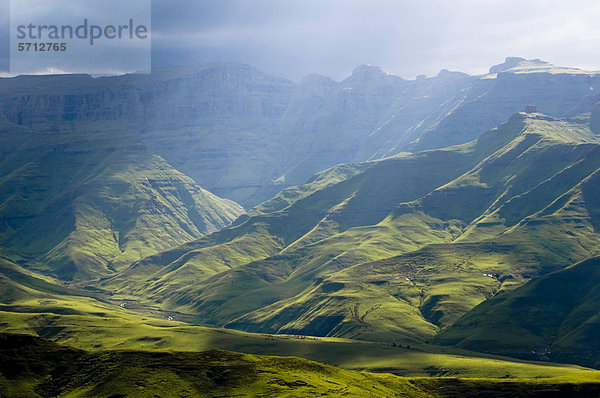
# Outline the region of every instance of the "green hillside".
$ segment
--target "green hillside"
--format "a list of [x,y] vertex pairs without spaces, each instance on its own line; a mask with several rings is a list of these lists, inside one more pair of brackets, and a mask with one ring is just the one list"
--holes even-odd
[[503,290],[511,290],[534,277],[598,254],[597,205],[592,189],[600,162],[598,139],[589,129],[589,118],[555,119],[536,113],[521,113],[473,142],[442,150],[405,154],[370,163],[364,171],[335,168],[314,179],[324,187],[315,191],[315,182],[289,190],[254,210],[234,225],[203,239],[142,260],[115,277],[99,281],[98,287],[113,294],[113,300],[133,299],[185,314],[190,322],[267,333],[285,333],[411,343],[425,342],[483,301]]
[[[398,200],[412,200],[461,173],[467,168],[469,155],[453,152],[433,152],[420,155],[407,155],[374,163],[364,172],[315,192],[280,210],[270,213],[258,214],[197,242],[143,260],[113,279],[103,281],[102,286],[140,297],[157,299],[169,306],[188,313],[194,301],[206,301],[197,290],[199,281],[213,279],[205,282],[218,302],[223,300],[220,294],[229,295],[239,302],[224,303],[242,315],[250,306],[262,306],[271,298],[263,296],[247,301],[248,297],[238,297],[241,290],[251,294],[251,288],[271,285],[276,289],[292,289],[282,294],[298,293],[312,283],[320,267],[327,268],[328,262],[347,247],[346,241],[337,245],[333,237],[344,230],[356,240],[361,238],[361,234],[354,234],[352,227],[377,223],[393,210]],[[307,247],[314,247],[321,252],[303,276],[287,286],[276,286],[267,280],[282,281],[305,260]],[[390,249],[383,250],[381,256],[418,248],[416,244],[401,236],[397,238],[391,234],[392,228],[382,227],[378,237],[387,238]],[[372,193],[385,183],[390,174],[405,182],[387,186],[389,193],[375,197]],[[427,163],[432,164],[428,171],[428,178],[423,185],[412,184],[418,172],[423,172]],[[217,310],[218,316],[226,317],[224,307]],[[442,174],[434,164],[446,165]],[[224,283],[228,288],[221,292],[218,287]],[[370,205],[379,198],[384,199],[375,206]],[[403,164],[413,172],[404,173]],[[402,244],[403,248],[391,249],[396,244]],[[204,322],[215,322],[203,315]],[[404,190],[405,186],[413,186],[414,190]],[[261,260],[274,265],[265,267]],[[142,278],[142,283],[132,283]],[[193,280],[194,286],[185,282]],[[434,233],[433,239],[440,240]],[[275,291],[267,294],[281,294]],[[183,304],[188,308],[179,308]]]
[[292,357],[267,357],[216,350],[201,352],[106,351],[87,352],[24,335],[0,334],[0,394],[9,397],[82,397],[115,396],[142,397],[152,396],[171,397],[216,397],[229,396],[252,397],[260,396],[283,397],[297,396],[398,397],[474,397],[493,392],[505,396],[515,395],[539,398],[548,394],[575,394],[579,396],[594,396],[600,392],[600,379],[596,372],[579,372],[570,376],[545,379],[515,379],[402,378],[388,374],[377,374],[344,370],[331,366]]
[[437,337],[436,341],[485,352],[508,353],[512,356],[541,359],[550,359],[585,364],[596,367],[600,365],[600,351],[598,330],[598,324],[600,285],[600,258],[596,257],[576,264],[567,268],[536,279],[516,290],[499,295],[481,304]]
[[28,129],[12,131],[27,137],[0,162],[0,244],[12,259],[26,262],[30,267],[67,280],[83,280],[113,273],[144,257],[179,245],[220,229],[243,213],[243,209],[234,202],[219,198],[200,187],[189,178],[176,170],[160,157],[151,153],[120,125],[90,123],[58,127],[49,125],[43,130]]

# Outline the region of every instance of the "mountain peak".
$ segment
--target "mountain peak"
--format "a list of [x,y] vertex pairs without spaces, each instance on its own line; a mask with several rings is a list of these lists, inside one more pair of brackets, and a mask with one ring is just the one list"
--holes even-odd
[[396,76],[384,71],[381,67],[364,64],[357,67],[353,70],[352,75],[343,81],[342,85],[346,86],[363,85],[366,83],[369,85],[394,84],[405,80],[398,76]]
[[383,75],[390,75],[381,68],[382,67],[367,64],[363,64],[355,68],[352,73],[352,77],[363,78],[368,78]]
[[465,73],[456,71],[450,71],[447,69],[441,69],[437,76],[438,78],[449,79],[459,78],[468,77],[469,75]]
[[524,58],[516,57],[507,57],[504,63],[490,67],[489,74],[495,74],[503,72],[516,74],[533,73],[565,74],[580,74],[593,75],[598,73],[596,72],[591,72],[571,67],[566,67],[556,66],[548,62],[538,59],[533,59],[529,60]]
[[495,73],[506,71],[517,66],[522,62],[527,60],[525,58],[517,57],[506,57],[504,63],[496,65],[490,67],[489,72],[490,74]]

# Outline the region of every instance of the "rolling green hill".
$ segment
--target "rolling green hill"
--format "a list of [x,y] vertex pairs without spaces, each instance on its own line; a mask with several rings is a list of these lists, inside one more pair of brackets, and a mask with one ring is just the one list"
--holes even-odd
[[362,171],[334,168],[316,178],[324,188],[314,191],[314,183],[284,192],[274,200],[254,210],[234,225],[203,239],[142,260],[115,277],[102,280],[98,286],[114,295],[114,300],[133,299],[189,315],[191,321],[211,326],[225,326],[254,332],[299,334],[414,343],[427,341],[484,300],[502,291],[514,289],[528,280],[598,254],[597,201],[593,188],[600,163],[598,137],[589,130],[589,118],[555,119],[536,113],[521,113],[471,143],[442,150],[405,154],[370,163]]
[[376,374],[345,370],[293,357],[267,357],[216,350],[201,352],[104,351],[87,352],[25,335],[0,334],[0,394],[9,397],[83,397],[112,396],[145,397],[149,396],[174,397],[270,396],[287,397],[293,396],[406,397],[467,397],[490,393],[536,397],[545,396],[549,393],[593,396],[600,391],[600,383],[597,374],[580,372],[575,376],[543,380],[523,379],[514,380],[486,379],[403,378],[387,374]]
[[565,269],[540,277],[513,291],[502,294],[482,303],[437,337],[436,341],[446,344],[451,344],[483,352],[508,353],[512,356],[541,359],[547,358],[598,367],[600,363],[600,351],[598,331],[600,264],[600,258],[596,257],[576,264]]

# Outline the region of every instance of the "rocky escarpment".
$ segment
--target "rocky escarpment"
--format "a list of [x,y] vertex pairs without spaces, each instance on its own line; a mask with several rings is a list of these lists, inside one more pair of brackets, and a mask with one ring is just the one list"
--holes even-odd
[[340,82],[319,75],[309,75],[299,84],[269,75],[249,66],[234,63],[158,69],[151,74],[95,78],[84,75],[52,76],[26,76],[0,80],[0,119],[40,131],[62,128],[80,132],[89,129],[91,123],[104,128],[119,129],[133,135],[151,151],[159,155],[207,189],[250,207],[269,198],[283,188],[303,182],[314,173],[338,163],[380,158],[403,151],[436,148],[467,142],[529,104],[536,105],[539,111],[557,117],[569,116],[590,111],[593,104],[588,98],[600,90],[599,75],[566,68],[557,68],[543,61],[508,57],[506,62],[491,68],[489,76],[474,76],[443,70],[435,77],[409,80],[384,72],[381,68],[367,65],[360,66],[346,79]]

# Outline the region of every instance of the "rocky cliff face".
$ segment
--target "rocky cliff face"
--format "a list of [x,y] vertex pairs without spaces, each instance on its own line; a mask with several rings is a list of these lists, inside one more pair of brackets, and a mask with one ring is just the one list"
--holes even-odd
[[490,128],[504,119],[504,115],[520,111],[527,105],[535,105],[539,112],[557,117],[569,117],[581,112],[589,112],[590,108],[584,104],[589,96],[597,93],[600,88],[600,75],[596,74],[551,73],[547,72],[515,73],[509,70],[477,81],[468,89],[472,92],[464,96],[461,104],[437,123],[425,131],[410,147],[414,150],[437,148],[458,144],[472,139],[480,133],[482,128]]
[[379,68],[365,65],[356,68],[352,75],[340,83],[318,75],[309,75],[299,84],[265,74],[247,65],[233,64],[206,65],[155,70],[151,75],[130,75],[115,77],[93,78],[85,75],[20,77],[0,80],[0,118],[13,124],[42,130],[60,126],[81,132],[88,126],[101,126],[107,123],[137,137],[150,151],[159,155],[207,189],[250,207],[268,198],[284,187],[303,182],[314,173],[337,163],[374,159],[404,151],[438,148],[471,140],[529,104],[536,105],[540,112],[559,117],[591,111],[592,102],[585,99],[600,90],[600,75],[564,68],[558,68],[539,60],[529,61],[519,58],[508,58],[505,63],[491,68],[489,76],[473,76],[442,70],[437,77],[408,80],[386,73]]
[[25,76],[1,80],[0,91],[3,115],[11,122],[28,125],[52,122],[111,120],[128,120],[141,123],[166,119],[194,120],[203,119],[212,114],[224,117],[280,117],[286,108],[289,92],[295,89],[294,84],[283,79],[273,78],[247,65],[228,64],[200,66],[193,68],[179,68],[159,70],[151,75],[129,75],[114,77],[93,78],[87,75]]

